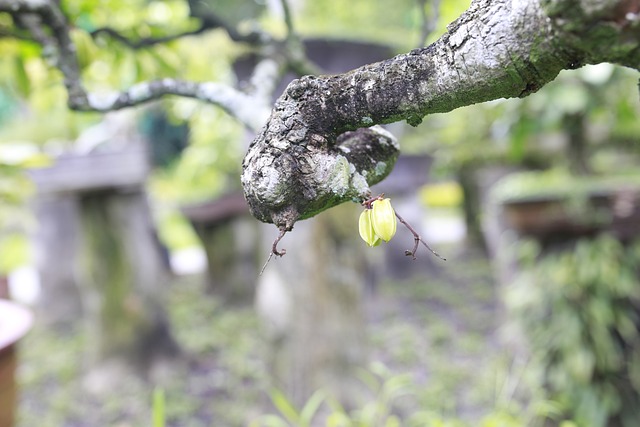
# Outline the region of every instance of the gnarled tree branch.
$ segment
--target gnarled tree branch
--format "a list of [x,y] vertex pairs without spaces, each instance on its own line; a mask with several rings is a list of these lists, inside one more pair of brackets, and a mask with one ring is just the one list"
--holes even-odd
[[[614,0],[595,2],[587,0],[534,0],[514,2],[510,0],[477,0],[434,44],[382,62],[368,65],[342,75],[315,77],[309,76],[292,82],[284,94],[277,102],[268,123],[250,147],[243,164],[242,184],[253,214],[262,221],[275,223],[279,228],[291,229],[295,220],[306,218],[345,200],[343,187],[325,188],[329,194],[313,191],[321,186],[315,177],[326,166],[313,160],[322,154],[326,163],[336,162],[341,155],[339,137],[342,133],[371,125],[405,120],[415,126],[428,114],[448,112],[459,107],[500,98],[524,97],[553,80],[561,70],[576,68],[589,63],[612,62],[640,70],[640,26],[637,19],[640,0]],[[271,165],[277,166],[273,173],[264,171]]]

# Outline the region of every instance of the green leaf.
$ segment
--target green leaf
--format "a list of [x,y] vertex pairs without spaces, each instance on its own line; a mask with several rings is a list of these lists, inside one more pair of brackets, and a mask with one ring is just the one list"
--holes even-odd
[[320,406],[326,399],[326,394],[322,390],[318,390],[310,397],[302,409],[300,413],[300,424],[303,426],[310,426],[313,418],[317,412]]
[[165,427],[165,399],[164,390],[160,388],[155,388],[153,392],[153,427]]
[[299,425],[300,420],[300,416],[296,410],[293,405],[286,397],[283,393],[276,389],[271,390],[271,399],[274,405],[283,416],[292,424],[296,426]]
[[14,66],[15,88],[19,94],[23,97],[28,98],[31,86],[29,77],[26,71],[25,64],[22,57],[14,57]]

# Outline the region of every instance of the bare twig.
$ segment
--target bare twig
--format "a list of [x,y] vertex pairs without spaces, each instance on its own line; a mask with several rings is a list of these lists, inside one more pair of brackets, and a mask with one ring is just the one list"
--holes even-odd
[[196,29],[162,37],[156,37],[142,38],[135,40],[133,40],[123,35],[115,29],[107,27],[99,28],[88,33],[94,38],[103,34],[108,36],[132,49],[139,49],[156,45],[157,44],[165,43],[185,37],[200,34],[212,28],[202,24]]
[[[418,46],[420,47],[425,45],[429,37],[436,27],[439,15],[440,0],[417,0],[417,5],[420,13],[421,21],[421,32]],[[430,3],[431,14],[427,12],[427,6]]]
[[406,250],[404,255],[411,256],[414,261],[416,258],[415,254],[416,254],[419,244],[421,243],[432,253],[436,256],[444,261],[447,260],[444,258],[429,246],[424,240],[411,225],[407,222],[396,212],[396,216],[401,223],[413,234],[414,238],[414,246],[413,250]]
[[[56,3],[46,0],[30,1],[0,0],[0,11],[9,12],[15,20],[29,30],[36,40],[43,48],[43,53],[62,73],[64,77],[64,83],[68,93],[69,105],[87,104],[87,95],[81,83],[80,74],[75,47],[69,33],[68,21]],[[44,30],[44,26],[50,27],[51,35],[47,34]]]
[[230,25],[222,18],[218,16],[209,10],[204,10],[197,7],[195,11],[193,7],[191,10],[191,16],[195,17],[200,19],[203,27],[209,29],[222,28],[228,35],[232,41],[246,43],[255,46],[262,46],[274,43],[274,39],[268,34],[262,31],[253,28],[249,33],[240,33],[237,29]]
[[284,20],[287,30],[287,39],[292,37],[296,37],[293,21],[289,4],[287,0],[281,0],[280,2],[283,10]]
[[273,256],[274,255],[281,257],[286,254],[286,249],[282,249],[278,252],[277,246],[281,239],[283,238],[287,231],[285,228],[279,228],[280,232],[278,236],[274,241],[270,252],[267,260],[260,271],[259,275],[262,275]]
[[204,82],[200,83],[175,79],[166,78],[160,80],[156,80],[138,83],[132,86],[127,90],[104,95],[90,94],[85,103],[74,105],[75,110],[107,112],[142,104],[166,95],[175,95],[194,98],[219,106],[241,122],[250,129],[257,130],[264,124],[269,113],[268,103],[226,85],[213,82]]

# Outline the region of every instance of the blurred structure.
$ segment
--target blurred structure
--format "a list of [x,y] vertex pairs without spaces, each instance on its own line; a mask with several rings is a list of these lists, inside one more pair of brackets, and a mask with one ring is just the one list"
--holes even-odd
[[212,201],[194,205],[185,206],[182,210],[184,215],[188,218],[201,241],[205,251],[208,265],[206,279],[206,289],[213,294],[219,296],[227,302],[236,303],[245,303],[253,301],[255,281],[259,273],[261,252],[260,238],[261,234],[259,224],[249,213],[248,207],[241,193],[231,193]]
[[[95,341],[89,348],[92,367],[132,368],[137,372],[148,373],[157,359],[176,356],[177,346],[171,337],[160,299],[161,288],[166,279],[167,269],[151,220],[144,184],[149,170],[146,147],[139,138],[130,137],[128,141],[92,149],[88,154],[68,154],[58,157],[52,167],[29,172],[37,185],[37,195],[33,203],[40,225],[34,239],[42,291],[38,310],[50,323],[62,325],[85,320]],[[94,388],[101,388],[102,382],[118,381],[110,368],[102,375],[100,369],[93,369]]]

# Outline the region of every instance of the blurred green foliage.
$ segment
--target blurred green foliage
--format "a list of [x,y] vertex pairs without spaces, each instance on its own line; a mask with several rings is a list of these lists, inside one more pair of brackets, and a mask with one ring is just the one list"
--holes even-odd
[[534,421],[555,411],[556,405],[535,395],[530,403],[519,402],[513,390],[521,389],[536,392],[529,365],[512,357],[495,341],[497,295],[489,264],[479,251],[468,251],[453,246],[447,250],[453,257],[431,276],[405,281],[386,281],[380,284],[379,297],[371,301],[366,336],[373,362],[358,374],[364,392],[353,407],[341,407],[329,393],[319,392],[307,402],[306,409],[295,407],[274,391],[268,375],[269,349],[259,318],[252,306],[228,308],[218,297],[202,294],[202,276],[179,277],[169,286],[167,300],[172,329],[187,355],[187,365],[174,365],[173,376],[163,384],[164,402],[153,405],[153,392],[148,383],[131,376],[121,388],[100,396],[88,394],[83,386],[82,354],[90,339],[85,328],[57,332],[39,323],[21,344],[21,366],[18,376],[22,392],[18,426],[54,427],[78,424],[87,426],[150,425],[154,412],[164,406],[164,422],[169,426],[225,427],[248,426],[253,421],[259,425],[266,418],[287,422],[283,411],[319,426],[331,414],[337,425],[375,426],[374,419],[400,421],[403,426],[497,427],[538,426]]
[[[421,409],[404,416],[398,413],[396,405],[398,400],[409,397],[416,397],[419,393],[419,388],[408,374],[392,374],[382,363],[372,363],[369,369],[362,371],[361,377],[375,397],[356,409],[347,410],[334,398],[321,391],[314,393],[298,412],[295,406],[278,390],[271,391],[271,397],[278,414],[263,415],[251,423],[250,427],[309,427],[314,425],[332,427],[463,427],[472,425],[463,420],[452,416],[445,416],[433,410]],[[479,420],[473,422],[473,427],[521,427],[527,423],[524,418],[500,409],[494,409]]]
[[463,196],[462,189],[458,183],[454,181],[447,181],[423,186],[419,191],[419,196],[422,203],[426,206],[436,208],[456,208],[461,205]]
[[637,86],[637,72],[607,64],[593,65],[577,70],[561,72],[557,79],[544,87],[537,93],[523,99],[498,100],[462,108],[448,113],[427,116],[421,126],[414,130],[408,129],[402,140],[403,150],[411,152],[427,152],[433,154],[436,161],[435,168],[439,173],[446,175],[457,172],[461,167],[497,164],[525,165],[532,164],[541,167],[567,167],[572,159],[567,151],[567,117],[578,114],[585,127],[584,140],[587,150],[588,162],[596,173],[606,173],[611,171],[632,170],[638,162],[640,153],[635,143],[640,135],[640,122],[637,118],[639,112],[637,91],[629,89]]
[[607,234],[594,239],[578,241],[573,249],[557,253],[545,253],[532,241],[524,241],[520,247],[524,271],[506,290],[506,300],[512,319],[518,321],[535,360],[542,369],[540,384],[548,390],[549,396],[560,403],[563,413],[583,427],[602,427],[610,425],[635,426],[640,418],[640,316],[640,286],[637,275],[640,264],[640,241],[635,241],[625,245]]
[[[420,32],[421,21],[419,9],[419,3],[414,0],[388,1],[381,1],[355,0],[348,2],[341,2],[333,0],[316,0],[304,2],[296,17],[296,28],[305,36],[353,39],[357,39],[382,43],[389,45],[403,52],[410,49],[418,47]],[[429,40],[433,41],[445,32],[445,27],[462,13],[470,4],[470,0],[441,1],[440,8],[440,18],[434,31]]]
[[27,264],[30,260],[30,249],[24,234],[33,227],[33,218],[26,210],[25,205],[28,199],[34,192],[34,186],[24,173],[24,169],[28,167],[39,167],[48,165],[50,161],[48,157],[39,152],[38,147],[28,143],[16,143],[9,145],[0,143],[0,275],[4,275],[16,268]]

